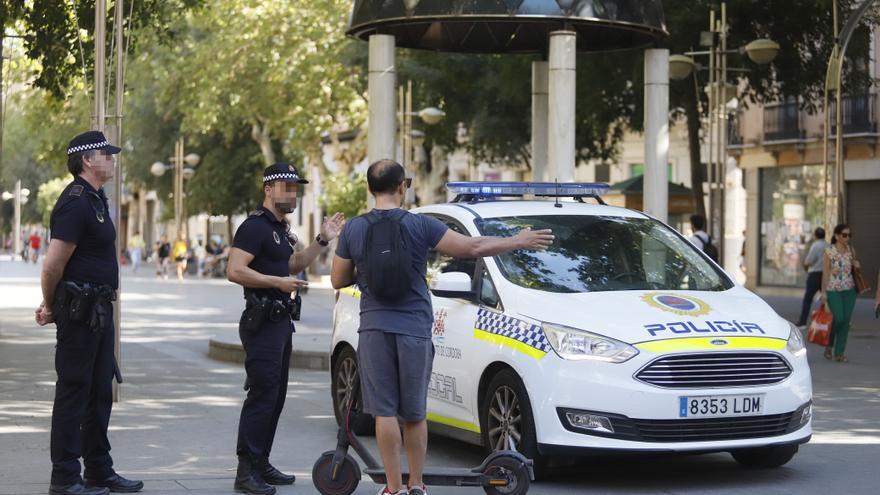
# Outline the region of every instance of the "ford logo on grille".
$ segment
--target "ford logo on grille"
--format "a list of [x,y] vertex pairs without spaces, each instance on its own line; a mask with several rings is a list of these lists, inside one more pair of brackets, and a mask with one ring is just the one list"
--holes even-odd
[[713,345],[720,346],[724,346],[730,343],[726,340],[722,339],[714,339],[709,342]]

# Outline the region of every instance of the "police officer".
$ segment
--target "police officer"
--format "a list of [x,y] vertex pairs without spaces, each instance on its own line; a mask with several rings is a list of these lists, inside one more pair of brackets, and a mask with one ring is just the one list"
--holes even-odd
[[[50,449],[53,464],[49,495],[97,495],[112,492],[136,492],[143,488],[143,482],[125,479],[114,472],[107,433],[112,405],[112,378],[120,379],[114,356],[114,326],[112,302],[116,297],[119,273],[115,247],[116,231],[109,215],[108,203],[102,187],[116,172],[116,156],[121,148],[110,145],[101,132],[89,131],[76,136],[67,146],[68,169],[75,178],[62,192],[52,212],[50,222],[51,240],[45,257],[41,279],[43,300],[34,316],[40,326],[55,322],[57,329],[55,364],[57,379],[52,417]],[[80,456],[84,462],[84,480],[81,476]]]
[[229,257],[227,275],[229,280],[244,287],[246,306],[240,321],[239,333],[246,354],[247,394],[240,417],[237,448],[238,468],[234,487],[236,491],[250,494],[269,495],[276,493],[273,485],[293,484],[295,477],[281,472],[270,464],[269,456],[287,391],[289,364],[292,347],[293,320],[298,319],[299,297],[291,298],[291,294],[307,286],[307,282],[291,277],[310,265],[329,242],[338,236],[344,222],[343,214],[337,213],[330,219],[325,218],[320,233],[306,249],[293,253],[297,240],[290,231],[285,215],[294,211],[299,185],[307,183],[293,166],[286,163],[277,163],[265,169],[263,177],[264,201],[261,207],[249,215],[236,232]]

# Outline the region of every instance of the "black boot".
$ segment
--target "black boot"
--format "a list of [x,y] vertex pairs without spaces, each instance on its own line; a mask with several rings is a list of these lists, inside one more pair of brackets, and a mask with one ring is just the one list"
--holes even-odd
[[141,491],[144,486],[144,482],[137,480],[129,480],[117,474],[114,474],[107,478],[99,480],[91,479],[87,479],[86,483],[91,486],[102,487],[108,488],[110,492],[117,493],[132,493]]
[[49,495],[108,495],[110,491],[106,488],[89,486],[80,480],[75,483],[66,485],[61,485],[51,484],[49,490]]
[[253,464],[249,461],[240,459],[238,465],[236,478],[234,484],[234,490],[239,493],[244,493],[252,495],[273,495],[277,492],[274,487],[268,484],[255,472]]
[[258,470],[262,479],[267,483],[271,485],[290,485],[294,483],[296,479],[295,475],[282,473],[276,468],[270,464],[268,458],[263,458],[258,465]]

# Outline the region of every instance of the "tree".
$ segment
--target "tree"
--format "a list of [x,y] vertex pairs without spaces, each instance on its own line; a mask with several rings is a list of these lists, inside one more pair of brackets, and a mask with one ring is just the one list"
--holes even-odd
[[350,42],[344,35],[351,2],[340,0],[292,1],[276,0],[255,3],[244,0],[209,0],[206,8],[188,18],[186,32],[169,54],[177,62],[157,68],[163,81],[163,108],[179,108],[183,114],[183,130],[201,133],[221,132],[228,137],[245,127],[259,147],[266,165],[276,161],[281,145],[286,146],[288,158],[307,154],[320,162],[320,138],[322,133],[335,126],[357,128],[364,119],[366,107],[359,91],[359,70],[343,65],[343,53]]
[[71,181],[64,178],[54,178],[40,185],[37,194],[37,206],[41,216],[43,225],[48,226],[50,221],[50,217],[55,205],[63,190]]
[[324,192],[319,201],[322,209],[328,212],[340,212],[350,219],[366,211],[367,207],[367,182],[365,174],[336,173],[327,175],[323,180],[323,188]]

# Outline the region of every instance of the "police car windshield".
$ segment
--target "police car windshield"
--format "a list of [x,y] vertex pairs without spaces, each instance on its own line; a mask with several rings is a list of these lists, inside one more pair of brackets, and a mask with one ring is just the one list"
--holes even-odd
[[480,219],[477,223],[482,235],[511,236],[523,228],[552,229],[556,239],[548,251],[540,252],[519,250],[494,257],[505,277],[521,287],[560,293],[595,292],[627,290],[686,290],[719,291],[730,289],[734,285],[725,275],[702,257],[692,245],[663,224],[649,219],[598,216],[548,215]]

